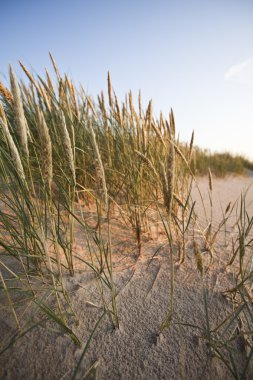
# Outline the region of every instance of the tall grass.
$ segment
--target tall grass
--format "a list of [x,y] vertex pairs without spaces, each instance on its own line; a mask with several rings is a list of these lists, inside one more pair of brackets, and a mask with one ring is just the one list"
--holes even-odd
[[[3,353],[33,327],[52,321],[77,344],[81,343],[69,326],[69,317],[74,315],[71,305],[71,300],[65,288],[64,276],[75,276],[77,260],[93,270],[104,309],[104,315],[108,315],[115,328],[119,328],[120,322],[117,305],[117,291],[114,278],[114,263],[111,236],[111,218],[116,210],[120,215],[120,221],[131,230],[136,243],[136,259],[142,254],[143,235],[148,233],[153,222],[153,214],[159,219],[167,237],[170,263],[170,281],[171,287],[168,312],[161,326],[161,330],[171,325],[174,315],[174,269],[175,261],[182,265],[186,257],[189,230],[196,225],[195,204],[190,197],[196,174],[209,173],[210,202],[212,207],[212,173],[222,175],[228,170],[240,172],[244,166],[251,167],[248,161],[236,157],[230,167],[231,156],[211,156],[194,146],[194,133],[189,145],[180,143],[176,131],[173,110],[167,120],[161,113],[158,120],[154,115],[151,101],[143,108],[139,93],[137,110],[131,92],[127,94],[125,102],[121,103],[115,93],[108,72],[108,103],[102,91],[96,103],[82,88],[78,91],[69,77],[60,73],[53,58],[50,54],[56,77],[52,79],[46,70],[44,77],[34,77],[24,65],[19,63],[28,79],[28,84],[17,80],[13,70],[10,66],[10,90],[0,82],[0,200],[1,204],[0,213],[1,230],[0,235],[0,267],[7,276],[0,271],[0,280],[18,332],[6,342],[2,348]],[[245,265],[245,250],[252,243],[245,240],[253,223],[247,214],[242,199],[238,235],[230,265],[239,257],[239,274],[235,292],[239,292],[243,306],[248,309],[248,294],[241,291],[251,275],[251,268],[248,274],[249,260]],[[14,280],[18,282],[19,291],[29,295],[35,311],[43,312],[44,318],[27,325],[17,311],[7,284]],[[207,230],[201,232],[207,248],[211,253],[218,233],[228,219],[230,208],[228,207],[218,228],[214,231],[211,214]],[[74,249],[77,228],[81,228],[86,252],[81,257]],[[193,235],[194,251],[198,269],[203,276],[205,270],[198,245]],[[11,256],[21,268],[17,276],[5,256]],[[85,206],[94,209],[96,221],[91,224],[85,212]],[[34,276],[44,284],[43,292],[38,292],[34,284]],[[207,314],[208,343],[213,343]],[[204,293],[205,309],[208,313],[208,297]],[[89,345],[90,339],[85,346],[81,360]]]
[[[45,80],[39,76],[35,78],[24,65],[20,64],[28,79],[28,85],[17,81],[14,71],[10,66],[11,91],[1,84],[1,154],[0,158],[1,178],[3,189],[1,193],[1,214],[2,230],[0,243],[4,251],[13,256],[22,266],[28,286],[33,293],[30,271],[35,271],[39,277],[52,279],[48,282],[50,291],[55,300],[56,311],[52,311],[51,304],[46,305],[34,295],[34,299],[43,311],[68,328],[64,310],[67,302],[70,308],[69,299],[64,287],[63,277],[67,270],[72,277],[75,272],[74,256],[75,224],[82,226],[89,253],[83,260],[95,273],[105,309],[109,312],[116,327],[119,325],[116,302],[116,292],[113,276],[113,264],[110,227],[110,216],[115,208],[119,209],[123,222],[134,232],[137,256],[141,254],[142,234],[149,230],[149,215],[155,204],[163,200],[168,216],[173,212],[174,189],[178,188],[176,175],[175,150],[176,141],[174,119],[172,111],[168,122],[161,114],[159,120],[154,119],[151,100],[146,110],[142,109],[141,98],[139,94],[139,111],[135,110],[131,91],[127,97],[126,103],[121,104],[115,94],[108,73],[108,88],[109,108],[103,93],[98,97],[98,105],[82,90],[77,92],[72,81],[66,75],[61,76],[51,55],[56,77],[56,84],[46,71]],[[97,211],[97,223],[92,227],[85,218],[85,213],[78,213],[79,204],[83,199],[86,205],[95,206]],[[105,215],[107,219],[107,231],[105,236],[102,226],[102,220]],[[104,295],[106,288],[111,295],[110,307]],[[2,265],[6,265],[1,258]]]
[[208,169],[210,169],[215,176],[219,177],[223,177],[227,174],[245,174],[246,169],[253,171],[253,163],[248,159],[240,155],[234,155],[228,152],[220,153],[215,152],[211,152],[206,149],[202,149],[196,146],[194,149],[193,159],[191,165],[192,169],[196,175],[208,175]]

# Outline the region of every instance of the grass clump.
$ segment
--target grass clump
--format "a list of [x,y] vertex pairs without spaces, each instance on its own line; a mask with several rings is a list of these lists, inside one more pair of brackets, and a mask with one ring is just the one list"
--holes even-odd
[[[66,276],[75,276],[77,262],[93,271],[101,301],[103,313],[85,346],[72,378],[76,378],[83,357],[100,322],[107,315],[115,329],[120,327],[117,299],[118,290],[115,283],[111,220],[117,213],[120,223],[134,235],[136,259],[143,255],[143,236],[148,237],[155,218],[164,231],[168,248],[170,289],[168,310],[159,332],[175,323],[175,263],[182,265],[186,259],[188,244],[192,243],[197,269],[203,283],[203,296],[206,321],[204,336],[213,351],[227,366],[235,379],[239,376],[231,353],[225,352],[233,336],[228,339],[222,329],[228,323],[227,331],[242,311],[247,310],[247,320],[252,319],[248,286],[252,276],[251,259],[247,253],[253,241],[247,240],[253,223],[246,211],[243,199],[238,224],[238,237],[235,241],[230,265],[238,261],[239,272],[235,289],[229,293],[238,299],[237,310],[215,330],[209,326],[208,293],[204,286],[204,277],[208,271],[195,232],[196,228],[212,260],[217,235],[225,225],[233,208],[228,206],[218,227],[213,224],[213,186],[212,175],[222,176],[229,172],[243,173],[245,167],[251,170],[253,164],[241,157],[234,157],[229,154],[213,154],[194,147],[194,133],[189,145],[181,143],[177,136],[173,111],[170,112],[168,120],[161,114],[157,120],[154,115],[151,101],[143,108],[140,93],[138,99],[138,109],[135,109],[132,93],[128,93],[124,103],[120,103],[115,93],[108,72],[108,106],[103,91],[98,97],[97,103],[81,88],[77,90],[69,77],[60,73],[51,54],[50,55],[56,76],[55,82],[46,71],[44,78],[32,76],[26,67],[20,63],[28,79],[28,85],[16,79],[14,72],[10,67],[10,90],[0,83],[0,220],[1,224],[0,239],[0,278],[3,291],[17,328],[16,333],[4,342],[1,352],[5,351],[32,328],[52,322],[76,344],[81,345],[80,339],[71,328],[70,320],[77,317],[72,309],[70,296],[65,286]],[[209,174],[209,198],[211,210],[207,226],[201,229],[192,197],[192,189],[196,181],[196,175]],[[33,313],[28,324],[17,311],[11,290],[13,281],[21,294],[29,296],[29,307]],[[76,229],[82,230],[83,255],[75,251]],[[19,267],[18,275],[8,260],[10,256]],[[87,208],[94,210],[94,219],[92,223],[87,215]],[[43,291],[38,291],[35,285],[36,281],[43,285]],[[250,321],[247,330],[253,329]],[[96,372],[97,363],[91,370]],[[243,376],[247,370],[247,365],[243,370]]]
[[219,177],[223,177],[228,174],[245,174],[246,169],[253,171],[253,163],[249,160],[242,156],[238,155],[233,155],[227,152],[221,153],[213,153],[208,150],[195,147],[194,152],[193,159],[191,165],[192,169],[196,175],[207,175],[209,168],[215,176]]

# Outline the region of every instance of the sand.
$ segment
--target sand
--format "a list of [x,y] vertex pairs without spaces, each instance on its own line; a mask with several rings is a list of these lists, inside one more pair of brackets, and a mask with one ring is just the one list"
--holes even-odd
[[[125,230],[120,228],[115,221],[114,242],[118,250],[118,265],[115,272],[115,278],[120,326],[118,330],[113,329],[109,318],[105,317],[100,324],[83,359],[77,379],[81,379],[83,374],[96,362],[97,368],[97,379],[105,380],[126,379],[231,379],[232,375],[221,361],[211,356],[206,340],[200,338],[204,335],[206,324],[203,297],[203,282],[197,269],[191,242],[187,246],[188,256],[183,265],[175,265],[175,275],[174,314],[172,326],[160,333],[160,326],[169,307],[170,293],[170,273],[169,250],[164,234],[152,239],[144,238],[141,257],[136,259],[136,246]],[[83,349],[75,346],[66,335],[53,331],[53,325],[52,329],[40,327],[33,329],[0,357],[0,379],[70,379]],[[94,276],[90,270],[79,269],[74,278],[65,274],[65,284],[71,295],[72,307],[78,317],[79,323],[71,322],[71,326],[84,345],[87,341],[96,323],[103,311]],[[213,266],[206,275],[204,281],[208,294],[211,327],[215,327],[232,309],[231,303],[222,293],[233,285],[233,274],[225,265],[231,253],[231,244],[225,245],[223,228],[216,243]],[[214,226],[217,227],[222,217],[222,212],[230,201],[234,201],[240,197],[240,192],[248,188],[248,210],[251,215],[253,211],[253,177],[228,177],[224,179],[214,179],[213,201],[214,209]],[[0,315],[0,335],[3,341],[14,329],[15,324],[11,315],[3,308]],[[246,361],[246,351],[239,339],[234,343],[238,353],[236,359],[238,368],[242,368]],[[198,181],[208,214],[210,213],[207,178],[203,178]],[[230,244],[235,233],[236,207],[227,224],[227,240]],[[193,197],[197,202],[196,210],[201,224],[205,225],[205,218],[197,190],[194,188]],[[205,263],[209,261],[209,255],[203,252]],[[253,367],[249,372],[249,379],[253,374]],[[81,248],[81,235],[77,245]],[[188,325],[198,325],[198,329]],[[129,253],[128,257],[123,256],[125,252]],[[1,304],[5,302],[1,295]],[[156,253],[158,246],[162,248]]]

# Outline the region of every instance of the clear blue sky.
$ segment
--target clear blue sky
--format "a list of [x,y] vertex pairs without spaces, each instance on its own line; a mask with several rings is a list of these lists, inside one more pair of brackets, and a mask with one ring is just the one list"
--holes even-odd
[[136,98],[139,88],[142,92],[144,104],[152,97],[156,114],[161,110],[167,116],[171,106],[174,110],[177,128],[182,140],[190,140],[191,130],[195,129],[196,143],[200,146],[214,150],[226,150],[244,154],[253,159],[253,0],[166,0],[71,0],[29,0],[0,0],[1,21],[0,26],[1,43],[0,58],[0,79],[6,83],[9,63],[13,64],[18,74],[22,75],[17,63],[18,59],[22,60],[29,69],[41,74],[45,67],[50,66],[48,51],[52,52],[61,71],[69,73],[77,83],[81,82],[94,98],[101,89],[106,89],[106,76],[109,69],[114,88],[120,99],[124,99],[124,94],[131,88]]

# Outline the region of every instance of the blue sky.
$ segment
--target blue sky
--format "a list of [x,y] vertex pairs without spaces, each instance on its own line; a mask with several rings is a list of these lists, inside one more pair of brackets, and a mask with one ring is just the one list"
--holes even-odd
[[167,117],[170,107],[174,110],[177,128],[182,140],[189,140],[193,129],[195,130],[196,142],[200,146],[214,150],[241,153],[253,160],[253,0],[177,0],[173,1],[167,0],[89,0],[46,0],[42,1],[30,0],[0,0],[1,20],[0,80],[7,84],[8,63],[13,64],[18,74],[23,76],[18,65],[19,58],[30,69],[40,74],[50,65],[48,51],[52,52],[61,71],[69,73],[77,83],[81,82],[94,99],[101,89],[106,90],[106,71],[110,70],[113,86],[120,99],[131,89],[135,97],[141,88],[144,105],[152,97],[156,115],[161,109]]

